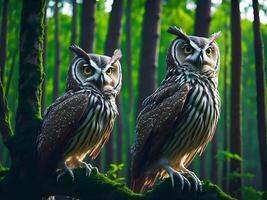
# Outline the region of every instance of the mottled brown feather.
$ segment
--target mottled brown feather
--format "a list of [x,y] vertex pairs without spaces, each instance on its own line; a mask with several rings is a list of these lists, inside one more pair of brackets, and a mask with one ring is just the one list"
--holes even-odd
[[[144,170],[146,162],[152,163],[159,158],[159,148],[165,140],[165,137],[167,137],[171,130],[175,121],[181,112],[189,91],[190,91],[191,87],[189,84],[184,84],[180,89],[175,85],[162,85],[166,88],[162,88],[153,94],[155,97],[154,99],[149,101],[150,102],[142,111],[139,116],[137,121],[136,132],[136,138],[135,145],[133,148],[132,175],[132,186],[136,185],[135,181],[139,182],[141,181],[137,179],[141,179],[147,183],[154,183],[155,180],[147,180]],[[156,172],[153,176],[149,175],[155,179],[157,175]],[[156,93],[158,95],[154,95]]]
[[75,94],[67,93],[67,95],[64,95],[64,98],[61,97],[61,101],[58,100],[49,108],[42,126],[42,133],[38,139],[38,162],[41,174],[43,173],[48,169],[52,172],[56,167],[57,161],[60,159],[61,153],[63,150],[65,140],[66,142],[71,137],[79,123],[79,121],[82,117],[87,107],[88,101],[88,94],[82,93]]

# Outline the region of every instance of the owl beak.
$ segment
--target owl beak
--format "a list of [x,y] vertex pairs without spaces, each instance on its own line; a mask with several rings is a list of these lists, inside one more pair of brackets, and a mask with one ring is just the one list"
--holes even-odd
[[101,91],[103,90],[104,82],[103,74],[102,73],[96,78],[95,83],[96,87]]
[[202,50],[199,54],[199,56],[197,58],[197,65],[199,69],[202,67],[204,58],[203,59],[203,54]]

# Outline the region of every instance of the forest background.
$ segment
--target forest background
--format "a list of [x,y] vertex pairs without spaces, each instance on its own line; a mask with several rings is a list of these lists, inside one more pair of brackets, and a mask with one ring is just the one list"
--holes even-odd
[[[216,0],[209,1],[177,0],[148,1],[142,0],[135,1],[109,0],[90,1],[62,0],[54,1],[50,0],[47,5],[44,47],[44,54],[45,79],[43,86],[42,111],[56,99],[64,93],[66,76],[73,55],[69,51],[70,44],[74,43],[78,44],[88,52],[110,55],[116,47],[121,48],[123,55],[121,62],[123,71],[123,85],[120,97],[117,101],[119,107],[120,115],[115,126],[112,137],[99,158],[95,163],[103,173],[111,174],[118,169],[118,177],[126,177],[117,180],[127,183],[129,171],[130,147],[134,140],[134,133],[135,119],[141,107],[140,101],[159,85],[165,76],[166,66],[165,61],[168,48],[174,36],[167,33],[168,27],[174,25],[183,29],[188,34],[209,35],[220,30],[223,34],[217,41],[220,47],[221,55],[221,67],[219,77],[219,89],[222,105],[220,118],[215,137],[201,158],[196,157],[191,167],[202,180],[210,179],[229,193],[232,181],[238,179],[242,180],[241,190],[247,199],[255,199],[260,198],[264,189],[259,143],[263,138],[259,138],[257,113],[257,95],[254,41],[253,24],[254,19],[252,2],[248,0],[240,1],[242,61],[241,80],[240,85],[241,91],[240,116],[241,122],[239,135],[235,134],[231,127],[233,118],[231,114],[232,88],[233,80],[237,77],[231,77],[233,68],[232,60],[236,53],[232,51],[231,12],[231,2]],[[4,59],[5,70],[3,82],[10,110],[11,124],[15,127],[15,116],[18,100],[19,39],[21,10],[21,1],[15,0],[1,0],[0,9],[1,32],[0,33],[1,47],[6,46],[6,55],[1,54],[1,66]],[[265,0],[259,0],[260,28],[264,45],[267,41],[267,4]],[[10,167],[10,157],[0,138],[0,164],[6,167]],[[233,160],[242,164],[242,172],[230,171],[230,162]],[[145,38],[149,37],[149,33],[156,45],[146,46],[153,49],[149,52],[144,50]],[[238,142],[234,144],[241,147],[240,153],[234,151],[230,144],[233,138]],[[198,24],[206,23],[208,32],[202,34]],[[156,23],[143,20],[151,14]],[[265,45],[263,58],[267,58],[267,49]],[[153,56],[151,64],[145,59]],[[153,81],[146,84],[143,77]],[[264,82],[265,95],[266,97],[266,82]],[[205,22],[198,22],[201,18]],[[263,68],[266,72],[266,63]],[[266,113],[266,108],[262,111]]]

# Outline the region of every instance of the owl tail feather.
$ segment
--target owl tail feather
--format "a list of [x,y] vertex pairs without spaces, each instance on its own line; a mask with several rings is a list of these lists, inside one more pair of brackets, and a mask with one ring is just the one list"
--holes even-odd
[[144,190],[146,186],[145,183],[145,179],[143,178],[138,178],[140,179],[136,179],[132,181],[131,187],[134,192],[138,193],[142,193]]
[[150,174],[150,175],[143,177],[135,179],[132,182],[132,187],[131,187],[134,192],[139,193],[143,193],[145,189],[152,187],[155,184],[158,174]]

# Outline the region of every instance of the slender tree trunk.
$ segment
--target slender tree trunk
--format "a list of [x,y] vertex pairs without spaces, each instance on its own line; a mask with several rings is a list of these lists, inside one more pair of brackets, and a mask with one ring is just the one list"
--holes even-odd
[[130,177],[129,179],[130,173],[131,153],[130,154],[131,136],[131,126],[130,128],[132,114],[133,98],[133,92],[132,73],[132,23],[131,18],[132,4],[132,0],[128,0],[127,3],[126,22],[126,36],[127,56],[127,76],[128,94],[129,96],[128,107],[127,123],[126,128],[126,136],[127,156],[127,175],[126,173],[127,181],[127,185],[131,184],[130,183]]
[[95,35],[95,16],[96,4],[96,0],[83,0],[82,9],[81,28],[81,35],[80,44],[81,46],[86,52],[91,53],[92,53],[93,49],[93,43]]
[[0,41],[0,73],[3,86],[5,83],[5,69],[6,57],[7,41],[7,37],[8,19],[8,10],[9,0],[4,0],[3,6],[2,19]]
[[[195,34],[196,36],[207,37],[209,36],[209,32],[211,19],[211,12],[210,14],[211,6],[211,0],[198,0],[197,3],[196,13],[195,20]],[[200,177],[204,179],[208,178],[207,177],[206,170],[207,167],[206,162],[206,152],[205,152],[201,155],[200,160]]]
[[55,23],[55,67],[54,71],[53,94],[53,100],[55,100],[57,99],[59,95],[60,85],[60,62],[61,64],[60,55],[60,47],[59,30],[59,24],[58,7],[58,0],[55,0],[55,7],[54,11]]
[[[226,152],[227,151],[229,150],[228,139],[228,125],[227,127],[228,121],[228,81],[227,83],[228,77],[228,53],[229,49],[228,40],[228,27],[227,22],[226,20],[224,29],[225,31],[225,41],[224,47],[225,45],[224,60],[224,102],[223,111],[224,121],[224,125],[223,123],[224,129],[224,139],[223,148]],[[227,180],[228,172],[228,162],[226,159],[223,163],[222,182],[222,184],[224,191],[228,191],[228,178]]]
[[147,0],[145,4],[145,11],[143,24],[142,31],[142,38],[141,55],[139,73],[139,84],[138,89],[139,93],[137,101],[137,105],[136,116],[137,117],[142,108],[142,103],[144,99],[154,92],[156,87],[157,79],[158,55],[158,49],[160,33],[160,17],[162,4],[162,0]]
[[213,138],[211,146],[211,170],[212,168],[211,173],[211,179],[213,183],[218,184],[219,180],[218,182],[218,162],[217,157],[216,157],[218,152],[218,148],[217,133],[219,131],[216,131]]
[[17,55],[18,51],[18,49],[15,49],[12,56],[12,60],[10,68],[10,72],[9,73],[8,78],[5,89],[5,93],[6,97],[8,97],[10,86],[13,76],[15,66],[16,62]]
[[[232,37],[231,38],[232,50],[231,55],[232,59],[231,68],[232,66],[231,77],[231,113],[230,111],[231,119],[230,130],[231,134],[230,151],[241,156],[242,156],[242,142],[241,119],[241,93],[242,57],[241,34],[241,25],[240,16],[239,1],[235,0],[231,0],[231,33]],[[239,199],[243,199],[241,194],[240,189],[242,185],[242,180],[241,176],[230,181],[229,188],[230,193]],[[242,164],[239,160],[233,159],[230,162],[230,167],[231,173],[236,172],[242,174]]]
[[208,37],[210,28],[211,16],[211,0],[197,0],[196,14],[195,21],[195,35],[203,37]]
[[44,78],[42,84],[42,93],[41,106],[42,112],[43,114],[46,108],[46,90],[47,74],[47,68],[46,64],[47,54],[47,17],[46,19],[47,15],[46,10],[47,6],[45,9],[44,18],[44,31],[43,48],[43,62]]
[[[113,55],[114,50],[118,48],[120,44],[121,29],[122,25],[123,7],[123,0],[117,0],[113,2],[112,9],[109,20],[109,26],[106,39],[105,48],[105,54],[109,56]],[[118,145],[120,152],[121,150],[120,155],[122,152],[122,129],[123,131],[122,123],[123,125],[122,118],[122,114],[121,110],[122,108],[121,104],[120,95],[119,95],[116,100],[119,112],[119,115],[117,120],[118,122]],[[111,135],[109,140],[106,146],[107,146],[106,150],[106,167],[104,168],[108,169],[110,164],[115,161],[114,160],[114,141],[113,132]]]
[[253,20],[254,34],[254,43],[255,55],[256,75],[257,97],[257,109],[258,131],[259,145],[261,165],[262,179],[262,190],[267,191],[267,138],[266,136],[267,132],[266,121],[265,88],[265,77],[264,62],[263,43],[261,34],[260,29],[259,8],[258,4],[258,0],[253,0],[254,22]]
[[[72,7],[73,5],[72,11],[73,15],[72,16],[72,32],[70,44],[74,44],[76,43],[77,33],[77,2],[76,0],[72,0]],[[71,51],[71,61],[74,55]]]

